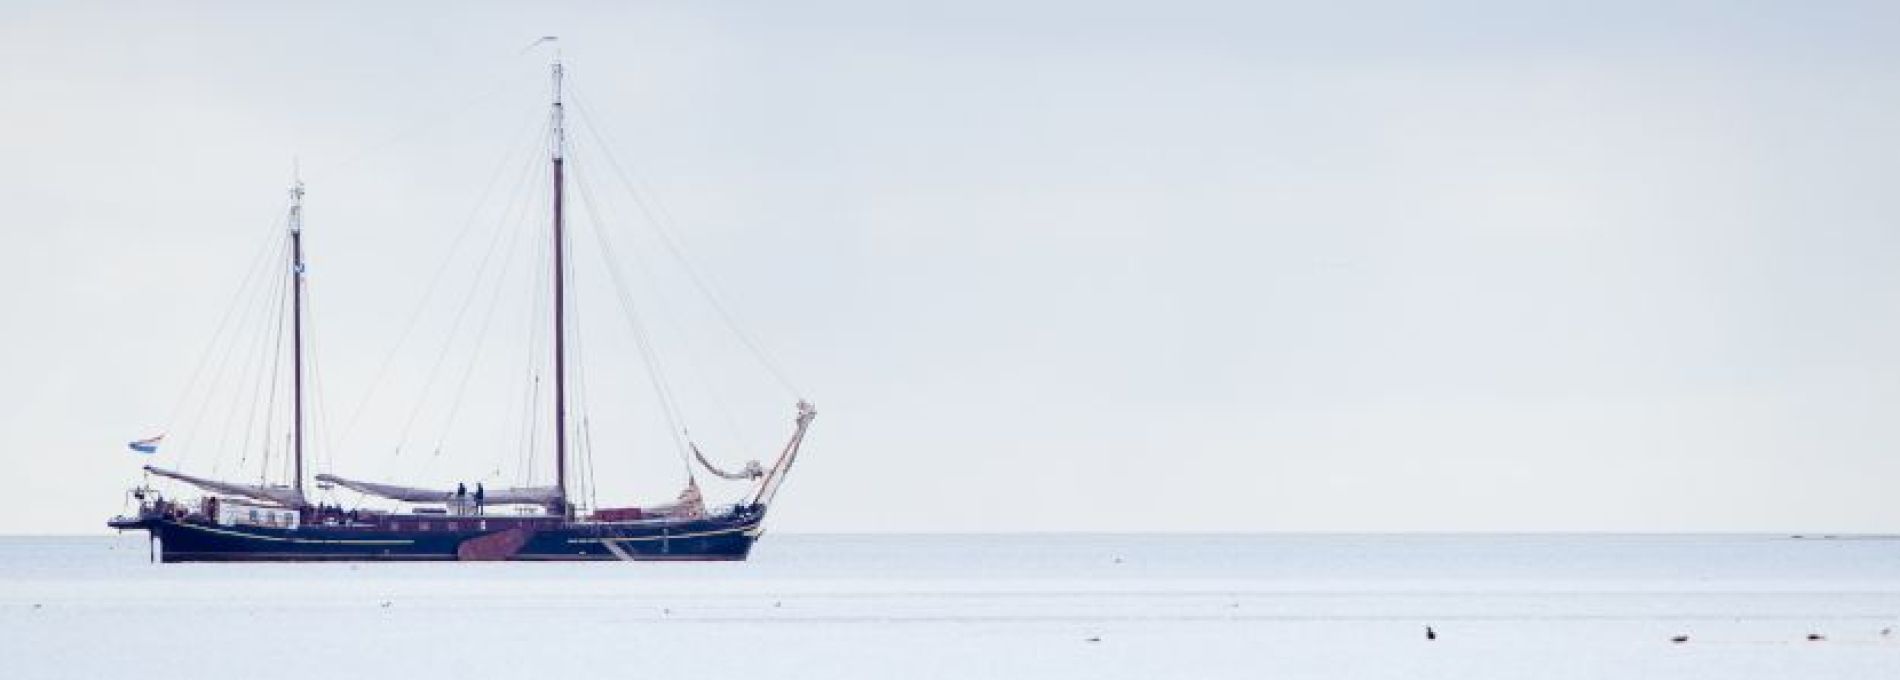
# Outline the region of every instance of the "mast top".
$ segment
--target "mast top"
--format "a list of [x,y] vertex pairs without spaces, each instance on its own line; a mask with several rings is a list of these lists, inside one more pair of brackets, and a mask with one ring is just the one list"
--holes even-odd
[[563,89],[563,80],[564,70],[562,61],[557,54],[551,65],[552,79],[552,110],[551,114],[552,130],[552,157],[556,160],[562,160],[565,156],[565,143]]
[[292,233],[301,233],[301,215],[302,201],[305,191],[300,177],[300,173],[294,170],[292,186],[289,190],[291,201],[289,220],[289,228]]

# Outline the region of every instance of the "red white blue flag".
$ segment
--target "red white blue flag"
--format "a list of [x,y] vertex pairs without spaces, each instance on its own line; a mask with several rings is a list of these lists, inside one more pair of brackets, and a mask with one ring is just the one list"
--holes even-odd
[[133,451],[144,454],[152,454],[156,453],[160,442],[164,437],[163,433],[149,438],[132,441],[128,443],[128,447]]

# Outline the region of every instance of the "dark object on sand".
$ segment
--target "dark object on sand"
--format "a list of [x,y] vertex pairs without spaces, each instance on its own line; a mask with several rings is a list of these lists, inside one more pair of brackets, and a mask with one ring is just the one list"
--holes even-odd
[[1428,641],[1437,639],[1437,635],[1434,629],[1430,626],[1425,626],[1425,636]]
[[1689,640],[1689,636],[1685,634],[1679,634],[1674,636],[1670,639],[1672,643],[1684,643]]
[[1817,633],[1810,633],[1805,637],[1809,641],[1825,641],[1826,639],[1824,635]]

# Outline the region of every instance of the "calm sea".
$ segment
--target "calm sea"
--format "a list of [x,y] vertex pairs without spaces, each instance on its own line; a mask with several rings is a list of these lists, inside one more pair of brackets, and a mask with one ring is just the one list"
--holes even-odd
[[670,677],[956,678],[987,677],[1116,678],[1200,677],[1423,678],[1900,678],[1900,540],[1878,537],[1527,535],[1167,535],[861,536],[768,535],[746,563],[153,565],[142,537],[0,538],[0,678],[210,677],[335,678],[526,675],[568,678],[660,674]]

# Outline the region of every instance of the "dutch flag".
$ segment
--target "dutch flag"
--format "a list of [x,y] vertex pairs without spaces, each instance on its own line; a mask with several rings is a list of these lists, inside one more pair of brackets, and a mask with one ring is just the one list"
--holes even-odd
[[152,454],[156,453],[160,442],[164,437],[163,433],[149,438],[128,442],[128,447],[133,451],[144,454]]

